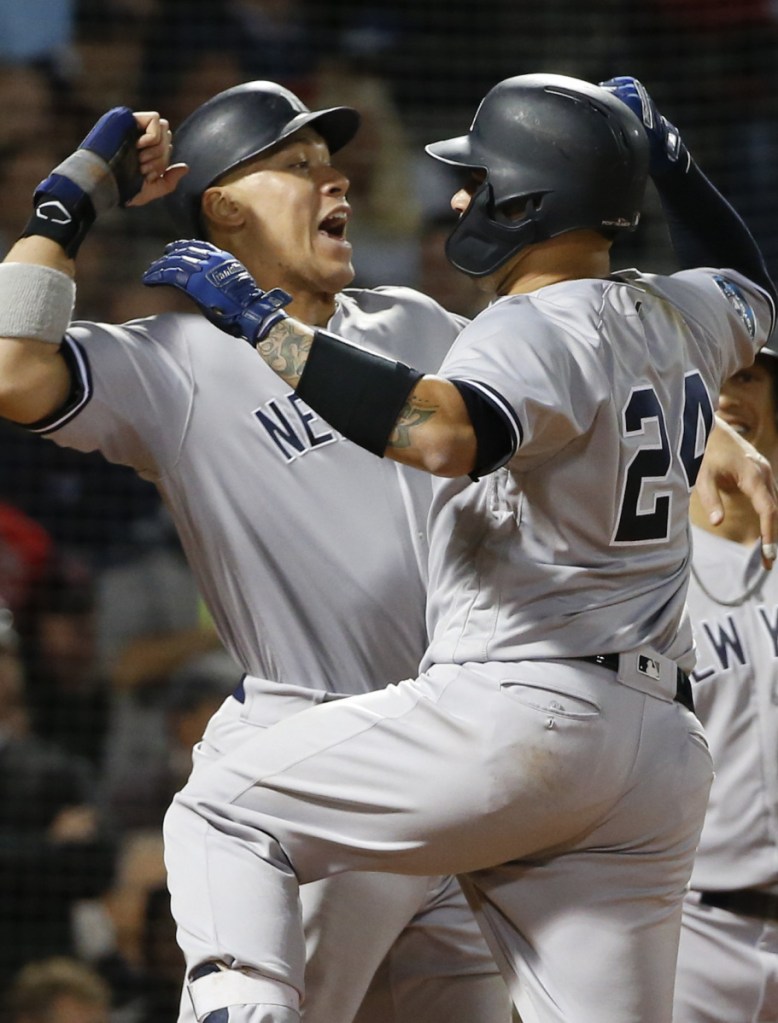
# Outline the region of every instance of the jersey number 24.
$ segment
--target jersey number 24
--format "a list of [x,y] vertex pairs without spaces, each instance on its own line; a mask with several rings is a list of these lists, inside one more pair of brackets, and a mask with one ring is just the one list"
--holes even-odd
[[[646,437],[627,467],[620,505],[619,517],[612,543],[617,544],[646,544],[668,539],[671,505],[669,483],[674,455],[669,441],[665,414],[654,387],[646,386],[634,389],[622,412],[622,426],[625,437]],[[704,448],[713,425],[714,409],[706,387],[699,373],[695,372],[685,376],[683,421],[680,439],[676,455],[682,466],[689,490],[694,486],[702,459]]]

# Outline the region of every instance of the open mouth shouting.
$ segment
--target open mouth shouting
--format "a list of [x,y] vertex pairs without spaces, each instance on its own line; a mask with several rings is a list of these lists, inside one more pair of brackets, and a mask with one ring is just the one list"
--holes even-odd
[[346,239],[346,230],[348,222],[350,218],[350,207],[346,206],[340,206],[323,218],[318,227],[318,231],[330,239],[350,246]]

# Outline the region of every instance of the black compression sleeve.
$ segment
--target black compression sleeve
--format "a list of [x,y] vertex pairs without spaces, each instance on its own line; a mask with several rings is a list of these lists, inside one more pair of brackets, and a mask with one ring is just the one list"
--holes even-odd
[[775,302],[776,292],[760,250],[749,229],[738,213],[707,178],[693,160],[685,173],[680,166],[654,180],[667,220],[671,238],[680,266],[684,269],[702,266],[732,268],[766,290]]
[[422,373],[404,364],[366,350],[324,331],[317,330],[296,392],[315,412],[346,437],[374,454],[383,457],[389,438],[405,401]]

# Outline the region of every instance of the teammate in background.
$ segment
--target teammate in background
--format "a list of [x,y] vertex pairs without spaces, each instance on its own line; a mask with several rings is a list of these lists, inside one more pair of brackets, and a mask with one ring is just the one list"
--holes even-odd
[[[341,438],[305,408],[246,345],[238,345],[198,314],[158,316],[123,326],[69,323],[74,255],[93,206],[117,200],[127,200],[138,189],[124,139],[135,127],[129,110],[109,116],[38,191],[36,216],[0,271],[0,335],[11,335],[0,349],[0,413],[66,445],[129,465],[158,485],[224,645],[248,674],[208,729],[198,757],[215,756],[290,713],[342,694],[363,692],[414,673],[425,646],[426,516],[432,489],[426,476],[377,459]],[[294,310],[306,322],[333,329],[434,371],[465,322],[420,294],[397,288],[343,291],[353,278],[346,179],[331,165],[330,156],[355,134],[359,117],[348,107],[309,112],[295,96],[274,84],[258,82],[227,90],[196,111],[178,133],[175,155],[190,168],[168,167],[167,122],[152,114],[136,115],[145,132],[138,143],[145,180],[139,203],[173,191],[172,211],[187,234],[207,234],[241,258],[257,278],[295,293]],[[303,890],[309,945],[307,1023],[350,1023],[376,970],[387,954],[398,1023],[508,1023],[509,995],[454,878],[347,875]],[[75,200],[71,177],[85,188],[100,161],[95,149],[112,160],[92,194]],[[237,222],[234,195],[251,208],[249,223]],[[372,1005],[364,1007],[364,1023],[385,1023]],[[288,566],[283,551],[304,550],[304,559]],[[192,1004],[185,996],[181,1019],[192,1019]],[[401,337],[411,335],[413,349],[400,348]]]
[[[419,678],[294,715],[193,774],[166,817],[166,853],[173,908],[190,971],[190,990],[203,1023],[295,1022],[302,985],[302,939],[295,906],[300,883],[349,869],[461,873],[524,1021],[669,1023],[682,907],[712,777],[710,754],[691,704],[692,634],[684,608],[689,569],[689,500],[723,381],[753,358],[772,326],[775,294],[758,250],[743,222],[709,183],[635,79],[618,79],[605,88],[561,76],[529,75],[506,80],[486,94],[467,135],[427,146],[428,154],[460,168],[466,181],[451,203],[462,215],[447,244],[451,261],[492,288],[496,299],[457,339],[438,376],[427,375],[285,316],[283,294],[262,292],[232,257],[205,243],[177,242],[145,274],[147,284],[173,284],[190,294],[214,323],[247,340],[311,409],[365,449],[438,476],[430,518],[429,645]],[[631,271],[611,274],[609,252],[613,237],[637,223],[650,157],[683,272],[664,277]],[[234,191],[231,207],[239,224],[251,211]]]
[[[712,526],[693,495],[691,506],[694,557],[687,601],[697,644],[697,666],[693,675],[696,708],[708,736],[716,774],[684,910],[679,956],[674,1018],[677,1023],[737,1023],[778,1018],[778,822],[775,811],[778,794],[778,646],[778,577],[762,570],[759,554],[759,525],[749,504],[736,493],[726,497],[726,517],[718,527]],[[736,373],[721,389],[719,414],[755,446],[778,473],[778,348],[773,340],[763,348],[751,368]]]

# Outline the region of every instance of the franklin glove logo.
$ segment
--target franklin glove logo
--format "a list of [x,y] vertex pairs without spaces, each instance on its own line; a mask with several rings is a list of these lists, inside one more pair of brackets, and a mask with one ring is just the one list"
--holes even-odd
[[229,283],[234,279],[241,280],[249,276],[243,267],[239,264],[232,263],[226,266],[219,266],[209,271],[206,275],[207,279],[217,286],[223,286]]

